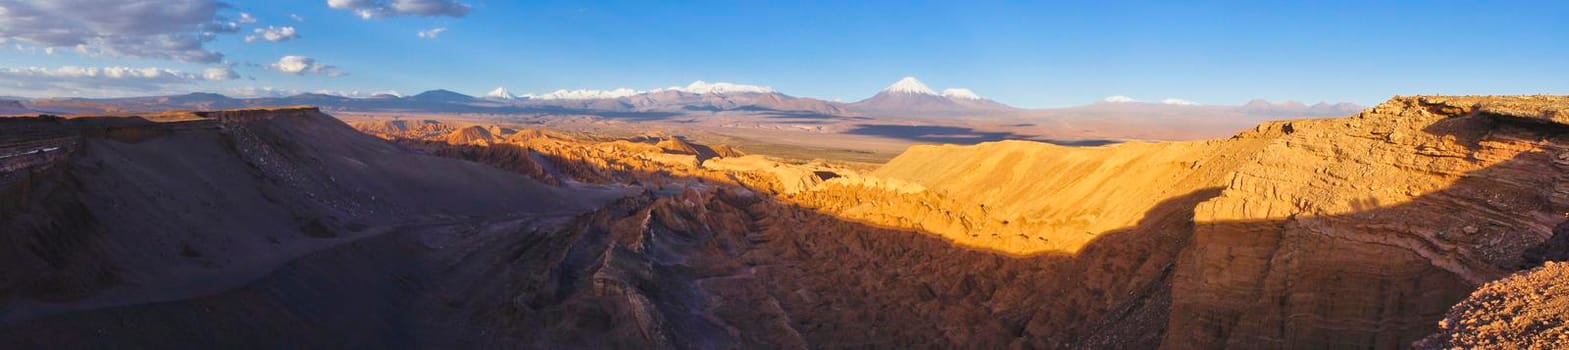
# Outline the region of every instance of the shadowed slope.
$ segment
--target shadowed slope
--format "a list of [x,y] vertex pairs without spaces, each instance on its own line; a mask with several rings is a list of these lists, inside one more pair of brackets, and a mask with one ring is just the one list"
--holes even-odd
[[202,112],[168,124],[140,118],[80,118],[61,121],[67,136],[69,157],[21,170],[33,174],[25,185],[8,189],[5,201],[11,203],[0,216],[0,259],[8,268],[0,272],[1,321],[12,322],[68,310],[186,298],[221,291],[260,277],[279,265],[309,252],[379,234],[411,222],[462,216],[485,216],[522,212],[570,212],[591,207],[593,195],[568,197],[560,190],[486,166],[413,153],[358,132],[314,109]]

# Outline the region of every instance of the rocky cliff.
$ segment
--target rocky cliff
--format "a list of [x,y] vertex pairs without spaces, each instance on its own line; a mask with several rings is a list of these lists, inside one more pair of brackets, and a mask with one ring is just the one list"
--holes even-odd
[[[921,146],[895,159],[872,175],[912,181],[931,190],[892,197],[875,187],[848,188],[832,198],[807,200],[808,204],[852,219],[931,232],[964,245],[1015,254],[1082,254],[1084,246],[1147,217],[1166,214],[1152,209],[1159,201],[1210,192],[1190,202],[1192,230],[1179,226],[1153,228],[1159,231],[1177,231],[1180,238],[1164,243],[1183,246],[1175,259],[1163,261],[1172,272],[1170,317],[1164,344],[1176,348],[1324,346],[1329,347],[1399,347],[1427,334],[1446,308],[1481,283],[1502,277],[1523,265],[1523,252],[1546,239],[1569,206],[1564,157],[1569,128],[1557,121],[1569,97],[1401,97],[1350,117],[1268,123],[1227,140],[1073,148],[1015,142],[967,146]],[[1123,275],[1124,279],[1156,278],[1145,275]]]

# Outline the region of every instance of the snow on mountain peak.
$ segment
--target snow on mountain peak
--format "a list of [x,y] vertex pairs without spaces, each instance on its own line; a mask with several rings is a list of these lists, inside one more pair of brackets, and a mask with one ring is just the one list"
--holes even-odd
[[757,93],[773,93],[774,89],[764,86],[748,85],[723,82],[710,83],[699,80],[684,87],[678,86],[649,90],[638,90],[627,88],[619,88],[611,90],[592,90],[588,89],[570,90],[563,89],[544,94],[527,94],[523,96],[531,99],[550,100],[558,99],[563,100],[610,99],[628,97],[643,94],[665,91],[673,91],[697,94]]
[[1173,98],[1168,98],[1161,101],[1164,104],[1171,105],[1190,106],[1194,106],[1199,105],[1199,103],[1191,101],[1181,99]]
[[914,77],[904,77],[904,78],[889,86],[883,90],[884,92],[897,93],[921,94],[930,95],[938,95],[937,93],[922,83]]
[[491,91],[484,96],[490,98],[503,99],[514,99],[517,97],[512,94],[504,87],[498,87]]
[[737,84],[724,82],[709,83],[700,80],[692,83],[684,87],[672,87],[667,89],[677,91],[698,94],[714,94],[737,93],[770,93],[774,92],[773,88],[762,86]]
[[548,100],[574,100],[597,99],[607,99],[627,97],[645,93],[645,91],[639,91],[627,88],[620,88],[612,90],[590,90],[586,89],[570,90],[562,89],[544,94],[527,94],[523,96],[531,99]]
[[964,88],[950,88],[942,91],[941,96],[956,99],[979,100],[983,98],[971,90]]
[[1119,95],[1104,98],[1102,101],[1112,103],[1123,103],[1138,102],[1138,100],[1132,98],[1127,96]]

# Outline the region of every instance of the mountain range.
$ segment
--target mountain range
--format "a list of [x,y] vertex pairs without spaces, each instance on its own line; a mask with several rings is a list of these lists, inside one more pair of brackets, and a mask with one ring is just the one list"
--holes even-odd
[[1363,108],[1353,103],[1320,103],[1311,105],[1290,101],[1279,103],[1255,100],[1240,106],[1198,105],[1179,99],[1150,104],[1119,96],[1085,106],[1045,109],[1027,109],[1010,106],[984,97],[967,88],[950,88],[937,92],[914,77],[905,77],[866,99],[848,103],[787,95],[762,86],[697,81],[687,86],[642,91],[629,89],[601,90],[559,90],[543,94],[516,95],[501,86],[480,97],[442,89],[432,90],[409,96],[382,94],[359,98],[317,93],[306,93],[282,97],[236,98],[214,93],[193,93],[181,95],[119,98],[50,98],[8,102],[6,112],[14,114],[31,112],[65,114],[143,112],[244,108],[267,106],[310,105],[333,111],[435,113],[577,113],[590,114],[613,113],[646,113],[679,114],[734,111],[849,116],[859,115],[888,119],[982,119],[995,117],[1032,118],[1046,115],[1081,119],[1096,116],[1123,119],[1153,115],[1180,116],[1187,118],[1232,118],[1239,116],[1251,120],[1348,115]]

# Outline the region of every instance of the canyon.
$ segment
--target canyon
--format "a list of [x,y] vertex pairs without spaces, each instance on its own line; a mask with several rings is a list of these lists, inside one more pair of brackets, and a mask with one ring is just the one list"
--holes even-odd
[[1551,274],[1562,271],[1565,214],[1569,209],[1569,96],[1413,96],[1395,98],[1347,117],[1266,122],[1225,139],[1073,146],[1027,141],[912,146],[883,164],[797,157],[670,134],[610,135],[484,120],[362,119],[346,123],[313,107],[274,107],[219,111],[0,119],[0,343],[42,347],[798,348],[895,347],[990,348],[1383,348],[1468,346],[1520,332],[1513,345],[1562,335],[1562,316],[1536,311],[1519,327],[1471,327],[1465,319],[1495,319],[1498,297],[1550,311],[1564,304]]

